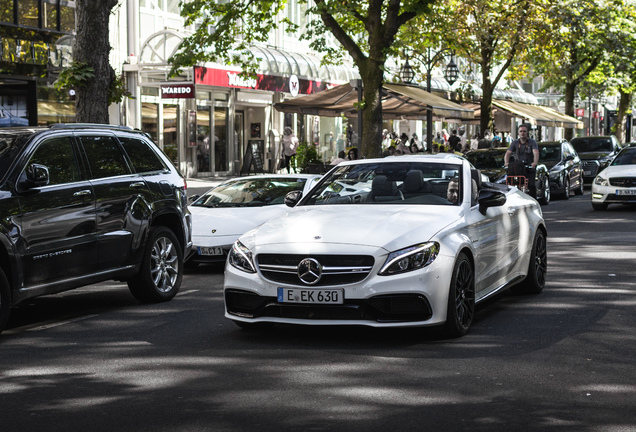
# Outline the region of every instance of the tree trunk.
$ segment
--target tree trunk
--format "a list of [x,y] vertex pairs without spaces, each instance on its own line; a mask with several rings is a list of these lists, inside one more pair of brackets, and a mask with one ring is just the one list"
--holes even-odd
[[[565,114],[575,118],[574,105],[574,98],[576,87],[576,83],[570,82],[565,85]],[[564,128],[564,138],[569,141],[575,136],[575,128]]]
[[618,140],[622,143],[627,143],[626,132],[624,127],[625,115],[631,104],[632,94],[630,93],[626,93],[623,89],[619,89],[620,97],[616,121],[615,125],[616,129],[614,133]]
[[360,154],[367,158],[381,157],[382,126],[382,115],[381,92],[383,81],[383,69],[376,65],[371,60],[367,60],[367,67],[361,72],[361,77],[364,83],[363,98],[364,109],[363,112],[363,134],[359,139],[361,143]]
[[479,134],[480,138],[483,138],[486,131],[494,132],[492,113],[492,103],[494,86],[491,82],[490,73],[490,67],[486,64],[482,62],[482,98],[481,103],[480,126],[480,130]]
[[77,22],[73,56],[75,61],[88,64],[93,69],[94,77],[88,81],[86,85],[75,89],[76,93],[76,121],[80,123],[94,123],[109,124],[108,112],[110,88],[115,78],[115,73],[109,62],[109,55],[111,48],[109,42],[109,20],[111,11],[117,4],[117,0],[76,0],[76,12]]

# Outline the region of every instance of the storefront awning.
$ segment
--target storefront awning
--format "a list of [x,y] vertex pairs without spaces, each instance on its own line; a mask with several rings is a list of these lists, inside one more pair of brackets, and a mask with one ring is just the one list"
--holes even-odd
[[[388,119],[406,119],[425,120],[427,111],[432,111],[436,120],[451,119],[469,120],[474,118],[473,110],[465,108],[460,105],[428,92],[418,87],[384,83],[382,90],[382,100],[383,118]],[[358,91],[349,84],[345,84],[310,95],[297,97],[274,105],[279,111],[292,113],[333,117],[343,114],[350,117],[357,115],[357,109],[354,104],[358,101]]]
[[527,122],[533,125],[552,127],[560,127],[581,129],[585,126],[581,121],[548,107],[537,105],[532,105],[505,100],[493,100],[493,105],[507,112],[516,117],[522,118]]

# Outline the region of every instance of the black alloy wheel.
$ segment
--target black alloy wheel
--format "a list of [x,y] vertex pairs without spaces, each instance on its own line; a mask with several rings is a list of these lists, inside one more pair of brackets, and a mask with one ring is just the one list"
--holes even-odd
[[173,298],[179,290],[183,274],[183,255],[180,244],[174,233],[168,228],[160,226],[151,228],[147,242],[139,273],[128,281],[129,289],[135,298],[143,302],[160,302],[167,301]]
[[566,175],[564,179],[564,184],[563,199],[568,200],[570,197],[570,180],[568,176]]
[[447,318],[444,328],[444,335],[451,338],[461,337],[467,333],[472,323],[475,312],[475,293],[474,270],[471,262],[464,253],[460,253],[454,267],[449,292],[447,312]]
[[579,196],[584,194],[584,185],[582,177],[580,177],[579,180],[579,187],[577,187],[574,191],[575,195]]
[[522,294],[538,294],[542,292],[545,286],[547,271],[547,247],[546,236],[542,229],[538,228],[535,236],[526,278],[520,284],[511,287],[511,292]]

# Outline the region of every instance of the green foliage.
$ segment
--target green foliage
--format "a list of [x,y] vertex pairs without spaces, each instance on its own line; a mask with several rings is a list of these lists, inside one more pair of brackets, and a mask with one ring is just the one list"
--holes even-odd
[[297,166],[301,168],[304,171],[310,163],[320,163],[322,162],[318,154],[316,146],[310,143],[303,142],[299,144],[296,150],[296,160]]
[[110,88],[109,97],[109,102],[110,104],[122,102],[125,98],[134,99],[135,98],[130,91],[128,91],[125,79],[123,73],[119,76],[112,80]]
[[59,91],[83,87],[94,77],[94,69],[86,63],[77,61],[73,61],[70,65],[61,72],[58,78],[54,83],[54,87]]

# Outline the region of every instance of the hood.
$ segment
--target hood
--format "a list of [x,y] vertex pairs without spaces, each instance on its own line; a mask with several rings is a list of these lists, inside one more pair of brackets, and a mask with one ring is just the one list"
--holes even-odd
[[611,152],[607,151],[609,152],[590,152],[578,153],[579,157],[583,160],[595,160],[605,158],[609,156]]
[[[275,205],[273,206],[254,207],[216,208],[209,208],[194,206],[188,207],[192,215],[193,223],[193,231],[191,235],[201,237],[238,236],[260,225],[271,218],[279,216],[290,208],[285,205]],[[217,230],[213,233],[212,234],[212,230]]]
[[462,206],[368,205],[354,205],[345,207],[335,206],[316,206],[296,207],[280,217],[269,221],[253,232],[241,239],[247,247],[291,243],[328,243],[380,247],[390,250],[430,240],[440,230],[462,217]]
[[606,178],[611,177],[636,177],[636,165],[613,165],[615,166],[610,166],[606,168],[601,172],[602,176]]

